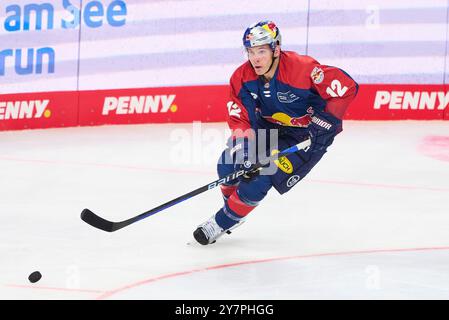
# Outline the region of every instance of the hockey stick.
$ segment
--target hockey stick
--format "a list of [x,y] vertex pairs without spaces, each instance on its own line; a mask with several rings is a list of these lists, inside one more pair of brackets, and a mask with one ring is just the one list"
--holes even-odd
[[81,214],[81,219],[90,225],[96,228],[109,232],[114,232],[136,222],[155,214],[174,205],[193,197],[206,191],[214,188],[224,183],[230,182],[245,174],[256,171],[270,162],[275,160],[281,157],[309,147],[311,143],[310,138],[298,144],[284,150],[265,159],[263,163],[259,162],[250,170],[243,169],[235,172],[223,178],[217,180],[197,189],[170,201],[148,211],[126,220],[119,222],[112,222],[100,217],[88,209],[84,209]]

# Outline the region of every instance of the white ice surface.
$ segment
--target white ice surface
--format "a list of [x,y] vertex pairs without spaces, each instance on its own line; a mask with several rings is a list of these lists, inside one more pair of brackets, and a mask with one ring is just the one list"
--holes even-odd
[[[80,211],[86,207],[111,220],[121,220],[134,216],[216,179],[215,162],[224,143],[220,142],[200,150],[196,143],[179,145],[179,133],[195,133],[190,124],[113,126],[0,132],[0,299],[432,299],[449,299],[449,121],[347,122],[344,131],[313,171],[290,192],[282,196],[273,190],[242,226],[209,247],[187,245],[196,226],[211,216],[223,203],[218,189],[209,191],[114,233],[107,233],[93,228],[80,220]],[[205,162],[193,156],[190,162],[175,155],[185,146],[189,150],[203,152],[211,161]],[[210,137],[217,132],[224,133],[225,123],[201,125]],[[40,270],[44,278],[34,284],[28,283],[27,276],[34,270]]]

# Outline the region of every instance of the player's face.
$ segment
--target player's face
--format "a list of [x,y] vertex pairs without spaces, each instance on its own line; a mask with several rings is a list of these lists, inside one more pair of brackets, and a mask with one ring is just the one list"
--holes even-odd
[[271,65],[273,56],[273,52],[269,45],[264,45],[260,46],[254,47],[247,49],[248,53],[248,57],[257,75],[264,75],[269,69]]

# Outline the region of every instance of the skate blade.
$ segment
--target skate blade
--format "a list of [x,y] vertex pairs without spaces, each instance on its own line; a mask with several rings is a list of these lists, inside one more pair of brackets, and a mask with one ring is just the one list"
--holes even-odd
[[202,245],[193,238],[187,242],[186,245],[196,247],[201,247]]
[[201,244],[193,238],[191,240],[186,243],[186,245],[194,247],[205,247],[210,245],[216,243],[216,240],[215,240],[211,243],[207,245],[203,245]]

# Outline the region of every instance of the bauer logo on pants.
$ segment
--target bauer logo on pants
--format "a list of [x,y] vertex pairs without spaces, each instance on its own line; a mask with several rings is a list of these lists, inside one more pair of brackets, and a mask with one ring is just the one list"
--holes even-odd
[[290,177],[287,182],[287,187],[291,188],[292,187],[300,181],[300,177],[299,175],[295,175],[291,177]]

